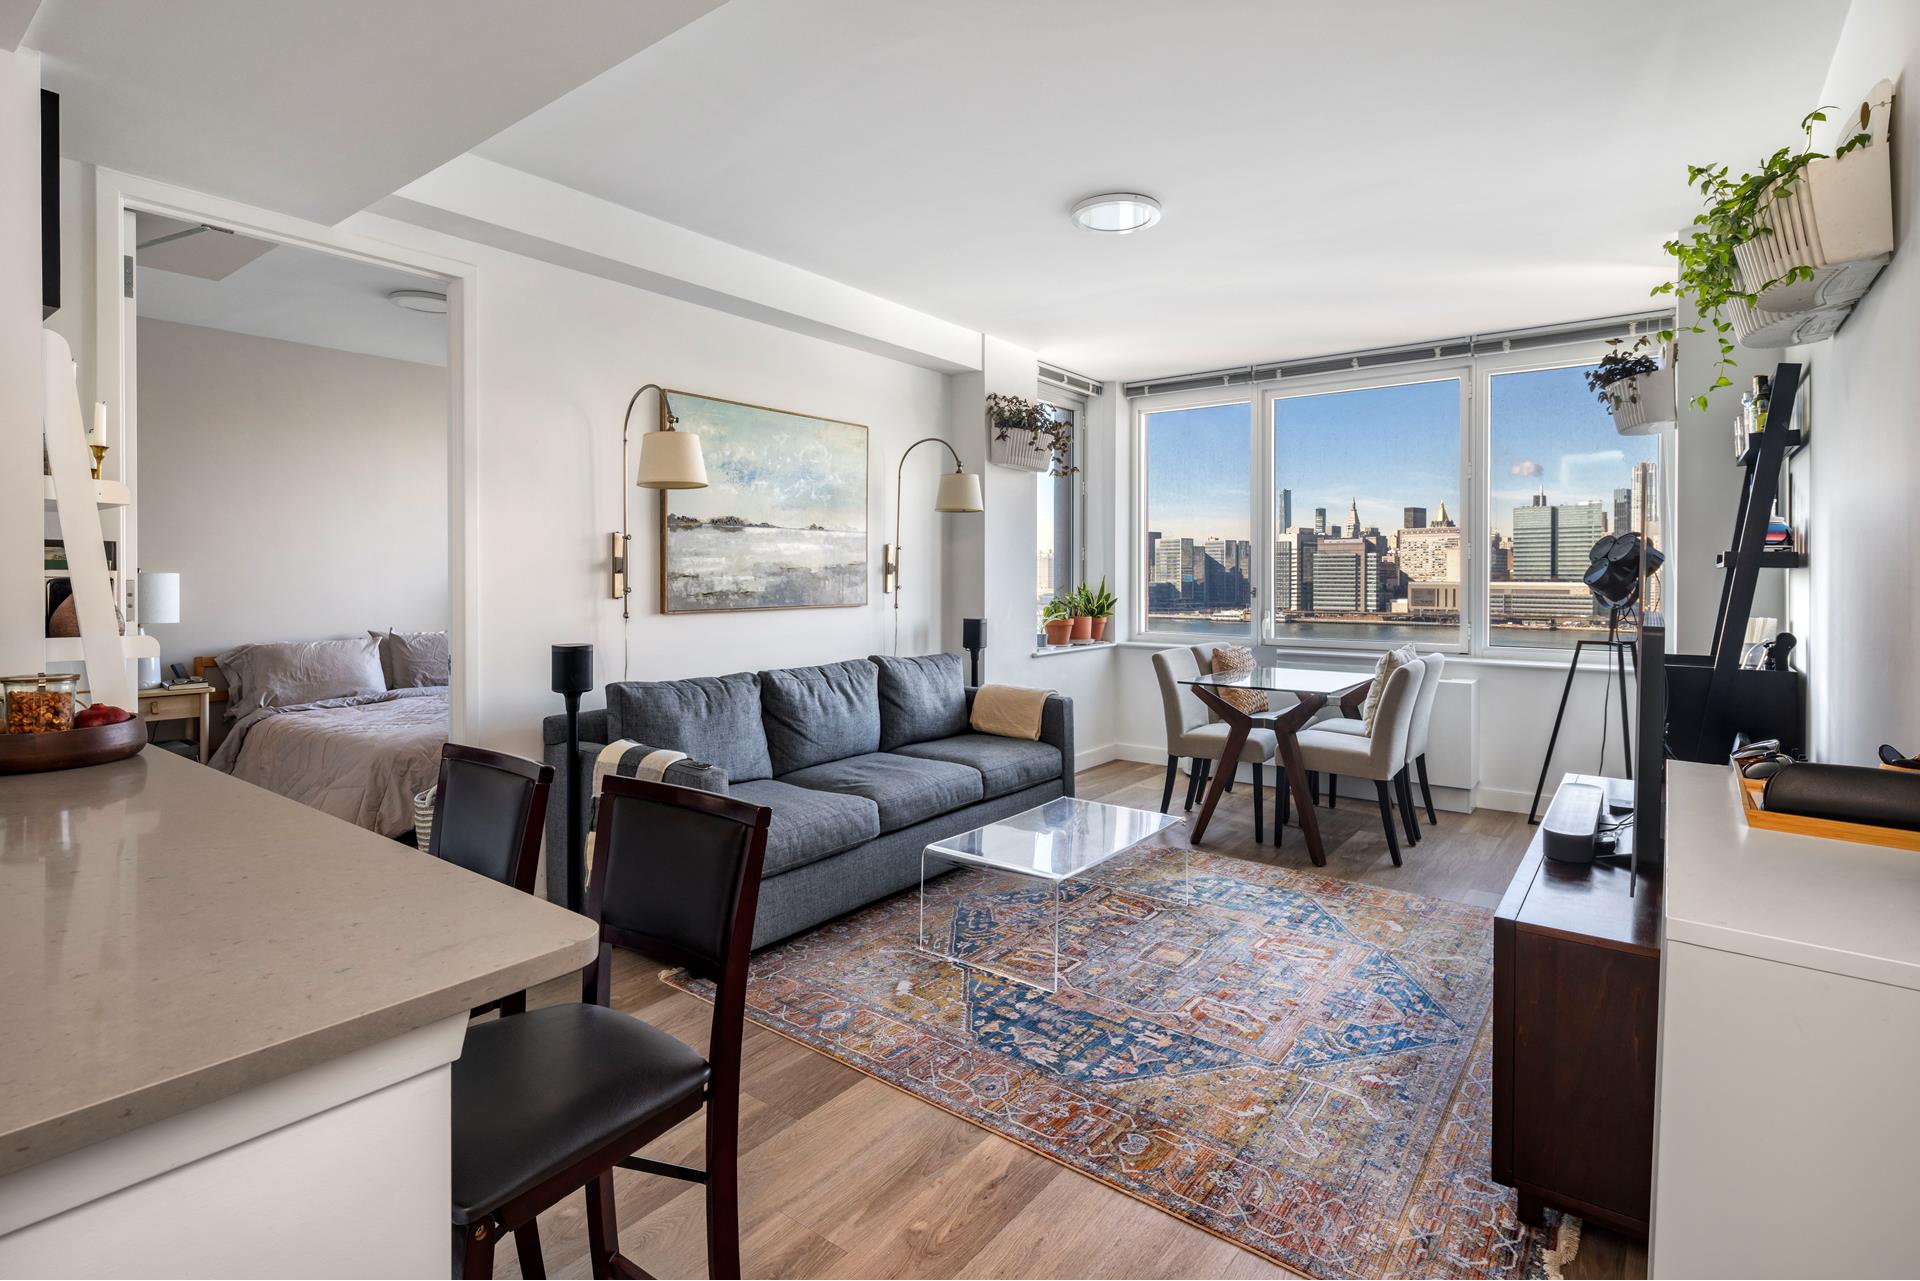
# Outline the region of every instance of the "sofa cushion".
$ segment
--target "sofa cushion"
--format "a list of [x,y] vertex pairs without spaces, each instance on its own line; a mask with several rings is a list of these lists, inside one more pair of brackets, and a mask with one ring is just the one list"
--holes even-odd
[[774,774],[763,724],[759,680],[752,672],[661,682],[621,682],[607,686],[610,729],[615,737],[679,751],[724,770],[733,783],[769,778]]
[[777,780],[761,779],[730,786],[729,795],[770,809],[771,814],[762,876],[771,876],[822,859],[877,837],[881,830],[877,805],[867,797],[808,788]]
[[878,751],[880,740],[880,720],[876,666],[869,660],[856,660],[820,666],[766,671],[759,673],[762,717],[774,774],[778,776],[811,766]]
[[878,670],[878,688],[880,711],[880,751],[890,751],[903,744],[918,743],[965,733],[969,729],[965,677],[960,657],[954,654],[937,654],[915,657],[871,656]]
[[898,755],[969,766],[981,775],[984,798],[991,799],[1062,776],[1061,752],[1051,744],[973,733],[965,733],[938,740],[905,745],[897,749]]
[[881,832],[891,832],[983,799],[983,776],[973,768],[940,760],[877,752],[821,764],[783,775],[778,781],[815,789],[867,797],[877,805]]

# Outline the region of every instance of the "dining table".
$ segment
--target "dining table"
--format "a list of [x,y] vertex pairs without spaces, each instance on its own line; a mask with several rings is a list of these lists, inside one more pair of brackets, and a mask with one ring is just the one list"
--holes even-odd
[[[1200,843],[1218,803],[1233,776],[1249,734],[1256,729],[1273,731],[1310,859],[1315,866],[1325,866],[1326,859],[1308,782],[1296,735],[1331,698],[1341,698],[1349,714],[1355,713],[1373,674],[1368,671],[1338,670],[1279,665],[1258,665],[1236,671],[1195,676],[1180,681],[1229,728],[1225,747],[1190,834],[1192,844]],[[1296,700],[1291,706],[1265,712],[1243,712],[1220,694],[1224,690],[1245,690],[1290,695]],[[1276,818],[1274,840],[1278,845],[1284,828]]]

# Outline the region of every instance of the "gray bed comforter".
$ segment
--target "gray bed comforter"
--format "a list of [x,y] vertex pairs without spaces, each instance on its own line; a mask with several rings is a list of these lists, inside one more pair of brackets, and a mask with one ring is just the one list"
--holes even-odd
[[259,709],[235,722],[210,763],[227,773],[383,835],[402,834],[413,826],[412,796],[436,782],[441,749],[449,733],[448,690],[444,687],[423,687]]

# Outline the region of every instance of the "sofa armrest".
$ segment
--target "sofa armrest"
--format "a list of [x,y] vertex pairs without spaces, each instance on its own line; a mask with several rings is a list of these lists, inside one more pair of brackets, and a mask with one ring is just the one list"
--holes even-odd
[[[608,712],[603,708],[583,710],[579,714],[579,735],[583,743],[590,741],[603,744],[610,740],[608,729]],[[542,721],[543,743],[548,746],[563,744],[567,741],[567,719],[564,713],[547,715]]]
[[1040,740],[1054,746],[1060,753],[1062,760],[1062,775],[1063,795],[1075,796],[1076,760],[1072,698],[1052,693],[1043,706]]

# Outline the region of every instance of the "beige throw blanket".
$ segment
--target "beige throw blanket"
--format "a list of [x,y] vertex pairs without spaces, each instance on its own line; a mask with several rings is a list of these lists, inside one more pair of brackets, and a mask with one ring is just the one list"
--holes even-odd
[[971,715],[971,728],[977,732],[1016,739],[1037,740],[1040,736],[1044,705],[1052,690],[990,684],[981,687],[976,694]]

